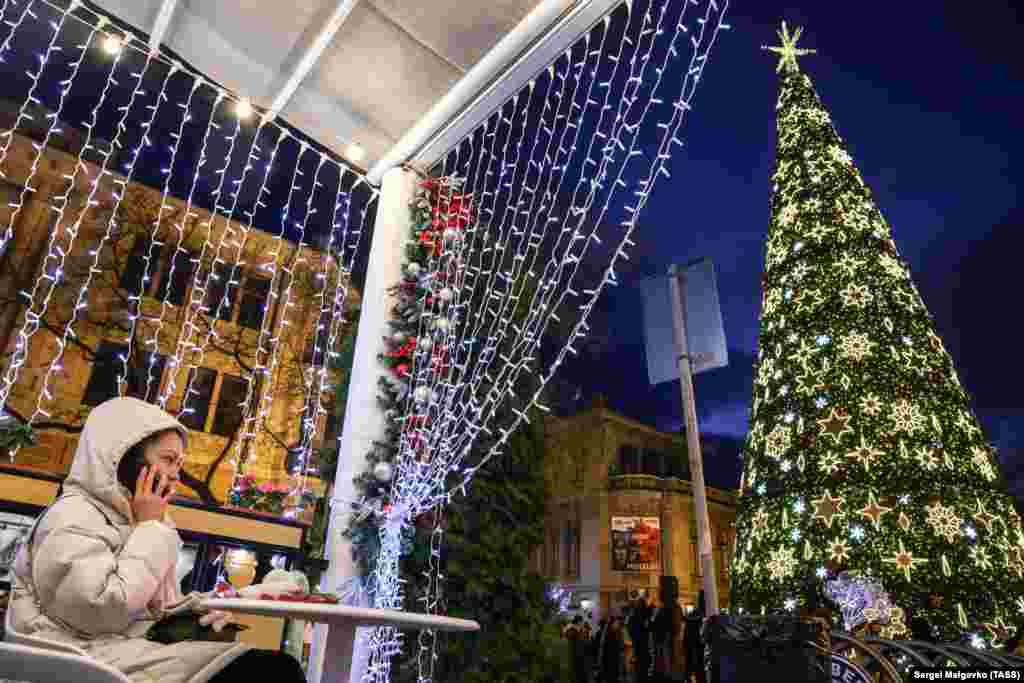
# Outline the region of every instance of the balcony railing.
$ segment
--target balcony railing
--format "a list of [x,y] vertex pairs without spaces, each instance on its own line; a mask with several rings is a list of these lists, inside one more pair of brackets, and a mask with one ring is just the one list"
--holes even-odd
[[[690,481],[676,477],[662,477],[646,474],[609,474],[608,479],[608,491],[644,490],[692,495],[692,485]],[[732,496],[714,489],[707,489],[707,500],[731,506],[735,506],[735,501]]]

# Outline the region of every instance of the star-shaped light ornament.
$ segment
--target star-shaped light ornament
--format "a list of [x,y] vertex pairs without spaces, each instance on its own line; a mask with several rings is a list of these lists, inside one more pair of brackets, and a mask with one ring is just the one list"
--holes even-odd
[[837,562],[841,562],[850,558],[850,546],[843,538],[837,538],[829,543],[829,547],[828,552],[831,559]]
[[860,515],[869,519],[872,523],[875,529],[879,529],[881,518],[885,513],[892,511],[892,508],[882,506],[877,501],[873,492],[869,492],[868,499],[868,505],[859,510]]
[[999,520],[998,516],[989,512],[985,507],[983,502],[979,499],[977,501],[978,507],[977,511],[972,517],[981,524],[985,526],[986,530],[991,533],[993,529],[993,523]]
[[911,553],[906,550],[902,538],[899,542],[899,550],[890,558],[882,558],[883,562],[895,565],[897,569],[904,572],[907,581],[911,581],[911,572],[914,566],[918,564],[923,564],[929,561],[927,558],[915,558]]
[[805,55],[814,54],[816,50],[796,48],[804,28],[798,26],[790,36],[787,24],[783,20],[781,28],[777,33],[782,43],[782,46],[762,46],[762,49],[778,54],[780,58],[777,67],[777,73],[781,73],[784,69],[799,72],[797,58]]
[[845,516],[845,512],[842,511],[842,506],[845,501],[841,498],[834,498],[827,488],[822,497],[817,499],[811,500],[815,511],[811,519],[821,519],[830,530],[836,518]]
[[853,431],[849,424],[852,417],[844,414],[834,407],[828,417],[817,421],[821,429],[820,433],[822,437],[827,436],[832,438],[834,444],[840,443],[841,437],[845,434]]
[[884,456],[883,452],[868,445],[862,434],[860,446],[855,448],[847,453],[846,457],[853,460],[859,461],[864,467],[866,471],[870,470],[870,466],[876,457]]

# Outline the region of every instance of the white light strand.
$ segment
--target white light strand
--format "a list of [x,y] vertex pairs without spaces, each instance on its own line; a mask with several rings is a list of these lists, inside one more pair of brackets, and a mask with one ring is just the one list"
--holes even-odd
[[[99,174],[94,180],[86,205],[70,232],[73,237],[78,233],[105,176],[111,176],[111,183],[117,188],[113,193],[114,201],[98,244],[90,252],[92,259],[86,276],[79,290],[74,306],[57,345],[57,349],[44,375],[35,410],[29,420],[30,425],[41,416],[51,417],[42,406],[53,399],[50,384],[53,374],[61,368],[64,352],[70,338],[77,337],[74,328],[79,312],[88,308],[89,289],[94,275],[102,272],[99,266],[103,250],[114,233],[118,211],[134,175],[135,166],[143,149],[151,143],[148,136],[150,127],[156,116],[158,106],[152,107],[149,119],[140,126],[142,132],[137,146],[133,149],[126,179],[117,178],[107,170],[116,149],[122,149],[121,136],[128,129],[125,125],[139,95],[143,93],[142,85],[144,76],[151,63],[148,58],[140,71],[130,74],[136,81],[127,103],[119,108],[121,115],[116,125],[115,134],[108,152],[104,154]],[[160,93],[164,93],[172,73],[168,71],[161,84]],[[74,238],[67,245],[67,254],[72,252]],[[134,37],[130,33],[124,37],[126,42],[130,42]],[[127,365],[127,357],[122,360]],[[159,104],[159,96],[155,101]]]
[[[127,346],[126,352],[120,355],[122,369],[117,378],[118,394],[122,396],[126,395],[129,373],[129,363],[134,351],[134,344],[137,322],[143,315],[143,300],[152,277],[153,250],[159,243],[159,232],[163,216],[167,189],[166,185],[160,209],[153,225],[143,262],[143,269],[138,292],[128,295],[129,321],[129,328],[126,336]],[[134,175],[134,168],[143,147],[153,145],[149,135],[161,104],[169,99],[166,93],[168,85],[179,69],[172,67],[163,80],[154,104],[146,106],[151,112],[149,119],[142,126],[144,133],[140,144],[133,152],[133,156],[128,168],[127,181],[131,182]],[[188,119],[188,108],[186,104],[182,117],[182,127]],[[157,351],[150,354],[150,368],[156,363]],[[177,148],[176,144],[172,149],[171,164],[173,164]],[[150,387],[148,381],[144,400],[148,400]],[[112,223],[116,218],[116,206],[110,217]],[[122,192],[116,203],[119,205],[124,193]],[[162,325],[163,321],[162,317],[158,324]],[[171,173],[168,173],[168,186]],[[171,291],[168,285],[167,292]]]
[[[246,384],[245,397],[243,401],[243,417],[230,462],[233,473],[232,490],[236,489],[243,445],[256,437],[258,433],[252,404],[254,381],[258,376],[265,385],[271,381],[266,366],[262,360],[268,352],[265,346],[265,340],[272,330],[267,327],[272,325],[271,307],[276,306],[278,283],[278,261],[283,250],[287,221],[282,219],[279,230],[274,236],[268,254],[272,259],[260,269],[270,276],[267,299],[262,309],[262,316],[255,349],[253,353],[253,369],[251,373],[243,373]],[[279,153],[281,144],[290,137],[287,133],[281,132],[276,138],[265,165],[263,177],[253,210],[247,216],[250,226],[254,222],[255,216],[259,209],[268,207],[263,198],[268,192],[270,173]],[[295,180],[294,174],[301,159],[297,157],[292,177],[292,185]]]
[[[35,190],[31,186],[39,167],[39,163],[50,138],[55,132],[59,132],[60,118],[70,86],[87,54],[88,47],[97,29],[93,29],[83,45],[79,46],[79,59],[71,63],[72,69],[69,77],[63,84],[56,112],[49,116],[51,120],[42,142],[36,143],[36,154],[17,202],[10,205],[13,210],[4,233],[0,238],[0,253],[4,250],[7,242],[13,238],[13,229],[28,194]],[[25,99],[20,106],[13,126],[0,135],[3,141],[0,145],[0,177],[8,178],[3,168],[19,127],[24,120],[33,121],[33,117],[27,113],[28,107],[33,104],[38,106],[42,104],[35,93],[42,80],[43,71],[49,62],[53,53],[62,49],[56,43],[67,16],[65,12],[51,27],[53,31],[46,49],[39,57],[39,66],[35,73],[28,72],[32,85]],[[16,25],[0,50],[0,62],[16,29]],[[4,403],[0,399],[0,407]]]
[[[266,118],[262,119],[245,154],[246,161],[241,172],[241,180],[231,181],[235,188],[229,208],[222,203],[237,140],[241,133],[241,120],[235,117],[231,134],[224,136],[228,143],[223,166],[213,174],[220,177],[215,190],[211,194],[214,200],[213,210],[200,225],[205,229],[203,247],[194,266],[194,278],[189,303],[185,311],[185,320],[175,352],[174,370],[165,392],[164,402],[175,392],[178,369],[184,361],[184,353],[188,353],[189,361],[185,366],[187,379],[177,415],[179,419],[195,411],[189,404],[192,396],[200,394],[193,386],[211,341],[221,341],[216,330],[223,307],[230,297],[232,285],[236,287],[235,274],[244,249],[244,240],[239,242],[233,222],[241,187],[252,166],[250,161]],[[213,308],[207,298],[211,281],[220,282],[219,266],[231,263],[231,270],[224,284],[223,293]],[[201,331],[195,321],[203,319],[206,312],[207,333],[200,345],[192,341],[193,334]],[[218,216],[224,218],[224,225],[218,237],[216,248],[212,243]],[[222,258],[222,252],[235,248],[235,257],[226,261]],[[212,246],[214,251],[203,276],[206,253]],[[243,226],[243,234],[247,238],[250,231]],[[219,91],[217,101],[222,101],[224,93]]]
[[[37,15],[32,11],[34,2],[32,0],[28,0],[25,5],[23,10],[15,21],[4,20],[4,24],[10,27],[11,31],[0,47],[0,63],[6,62],[6,55],[11,47],[11,42],[19,29],[27,18],[38,19]],[[70,14],[77,7],[81,5],[80,0],[72,0],[68,8],[59,10],[62,14],[62,19]],[[6,17],[6,4],[5,2],[4,13]]]
[[[184,351],[194,325],[193,321],[205,299],[205,291],[199,288],[202,264],[207,251],[212,248],[210,222],[207,221],[199,256],[192,256],[190,260],[193,271],[193,281],[183,311],[183,319],[174,351],[167,360],[168,378],[158,400],[161,407],[166,410],[168,401],[175,393],[177,386],[177,378],[182,364]],[[179,238],[174,256],[180,253],[184,229],[187,222],[200,216],[194,209],[195,193],[202,175],[202,171],[208,160],[207,151],[211,134],[215,130],[219,130],[220,126],[215,122],[218,109],[225,100],[225,93],[218,89],[211,108],[211,113],[200,144],[199,154],[187,197],[185,201],[185,209],[177,226]],[[230,163],[230,154],[225,159],[225,171]]]
[[[335,245],[339,235],[343,253],[347,242],[351,203],[351,194],[343,192],[344,174],[339,175],[327,247],[321,257],[322,274],[317,278],[322,284],[316,296],[319,301],[315,321],[310,372],[306,376],[306,394],[303,417],[304,425],[297,466],[300,480],[299,487],[305,491],[307,476],[307,464],[315,438],[320,435],[319,423],[324,414],[323,396],[328,387],[329,363],[337,354],[337,336],[348,295],[348,274],[341,259],[334,259]],[[328,299],[327,292],[330,287],[329,273],[334,260],[334,291],[332,298]],[[328,322],[326,333],[322,321],[326,318]],[[309,414],[309,405],[313,406],[312,414]]]
[[[175,238],[173,248],[167,257],[168,263],[165,282],[162,284],[163,294],[160,301],[160,312],[153,324],[151,336],[144,341],[144,346],[150,350],[149,362],[146,369],[146,381],[145,400],[149,400],[153,392],[154,378],[157,382],[156,393],[160,390],[161,377],[155,377],[155,372],[160,343],[160,336],[163,330],[168,310],[179,255],[188,254],[182,247],[185,237],[185,227],[186,215],[183,213],[181,220],[174,222]],[[177,104],[182,110],[182,118],[176,133],[172,134],[171,156],[166,169],[166,178],[162,192],[160,206],[152,230],[151,237],[146,256],[146,270],[148,275],[151,267],[153,249],[159,238],[165,213],[172,208],[168,202],[174,169],[186,125],[192,120],[191,108],[194,95],[204,82],[194,79],[185,103]],[[212,126],[214,110],[204,129],[203,140],[207,139]],[[140,292],[138,306],[141,306],[146,285],[145,279]]]
[[[681,95],[673,104],[669,122],[665,124],[659,145],[659,151],[669,150],[671,144],[678,144],[678,132],[685,118],[685,113],[691,109],[690,102],[719,32],[729,27],[723,21],[729,4],[709,2],[704,16],[697,20],[699,27],[698,35],[691,39],[694,50],[681,87]],[[585,335],[586,321],[598,297],[606,285],[615,281],[611,276],[617,258],[625,257],[625,251],[642,209],[662,172],[670,155],[666,151],[655,158],[647,178],[639,183],[643,193],[635,207],[625,207],[631,218],[623,225],[626,229],[600,283],[588,293],[590,299],[580,307],[582,313],[567,344],[560,351],[546,374],[540,377],[539,385],[530,401],[530,407],[544,408],[540,402],[540,394],[569,352],[574,341]],[[511,434],[525,418],[525,410],[518,413],[508,428],[500,430],[501,438],[483,462],[501,451]],[[505,386],[510,391],[518,376],[526,367],[526,363],[520,362],[513,366],[513,372]],[[649,102],[634,126],[641,127],[651,103]],[[697,49],[704,45],[708,24],[714,26],[704,50]],[[556,310],[570,287],[566,287],[560,295],[558,303],[547,310]],[[673,39],[686,32],[684,25],[680,21]],[[542,319],[541,335],[550,320],[549,316]],[[637,140],[635,135],[626,158],[634,151]],[[578,271],[581,256],[574,263],[573,275]],[[622,168],[616,181],[621,180]],[[607,208],[607,201],[601,216]],[[594,224],[600,226],[600,219]],[[468,449],[464,448],[463,457]]]
[[[289,279],[281,296],[276,294],[276,267],[274,281],[272,281],[270,298],[279,299],[272,304],[280,315],[280,320],[276,331],[272,329],[268,330],[269,357],[261,370],[264,379],[260,386],[260,392],[256,405],[257,414],[255,420],[245,432],[254,438],[270,411],[270,391],[278,363],[281,340],[285,333],[285,328],[290,324],[288,317],[290,310],[294,305],[290,300],[292,287],[294,282],[294,271],[300,263],[301,252],[304,247],[301,237],[291,254],[285,254],[285,258],[290,258],[290,265],[281,265],[280,269]],[[279,235],[283,237],[287,234],[292,204],[296,191],[301,189],[298,183],[300,177],[304,175],[300,169],[302,160],[309,148],[308,143],[300,142],[296,160],[289,181],[289,189],[286,201],[281,214]],[[265,315],[257,350],[257,361],[262,350],[263,328],[269,316]],[[235,477],[243,474],[243,463],[239,451]],[[322,157],[316,168],[318,175],[323,166]],[[282,254],[272,253],[275,265]],[[310,196],[315,192],[315,186],[309,188]],[[257,457],[252,457],[248,462],[256,461]],[[246,401],[246,408],[249,409],[250,402]],[[278,243],[279,248],[284,243]]]
[[[57,244],[58,238],[64,236],[64,220],[71,196],[77,184],[80,171],[89,171],[83,158],[86,153],[95,149],[92,141],[100,110],[107,100],[119,61],[119,55],[113,61],[98,100],[90,115],[90,121],[84,124],[87,130],[86,139],[76,158],[75,167],[71,174],[65,174],[67,188],[63,194],[51,199],[51,210],[57,214],[49,238],[45,257],[42,262],[41,272],[34,284],[31,293],[21,293],[27,301],[23,324],[18,332],[18,340],[0,386],[0,407],[5,404],[26,360],[30,340],[43,324],[52,295],[63,276],[64,263],[74,244],[78,227],[90,207],[95,205],[94,197],[102,178],[111,173],[105,169],[114,149],[99,153],[104,156],[103,167],[99,175],[93,180],[87,202],[74,225],[66,229],[67,242],[62,247]],[[51,259],[56,262],[53,273],[49,272]],[[39,298],[39,289],[44,287],[45,293]],[[37,300],[40,308],[39,312],[34,312]]]

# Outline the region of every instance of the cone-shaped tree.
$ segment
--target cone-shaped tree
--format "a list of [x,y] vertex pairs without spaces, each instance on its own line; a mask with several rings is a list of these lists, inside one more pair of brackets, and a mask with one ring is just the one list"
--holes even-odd
[[[868,573],[880,580],[896,602],[940,626],[945,639],[976,632],[987,638],[1006,638],[1008,625],[1024,613],[1024,539],[1019,518],[949,356],[891,238],[890,231],[807,76],[797,67],[795,41],[784,29],[780,64],[781,90],[777,108],[778,143],[763,289],[762,319],[749,434],[745,450],[731,604],[751,611],[774,610],[803,597],[807,583],[829,570],[848,569]],[[929,595],[943,596],[925,607]]]

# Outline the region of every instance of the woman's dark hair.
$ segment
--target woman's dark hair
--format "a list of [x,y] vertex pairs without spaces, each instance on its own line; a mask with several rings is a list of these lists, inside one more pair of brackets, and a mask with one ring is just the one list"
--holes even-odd
[[176,429],[166,429],[151,434],[130,447],[125,453],[118,466],[116,475],[119,483],[130,491],[134,492],[139,474],[146,465],[144,457],[146,448],[168,432],[179,434]]

